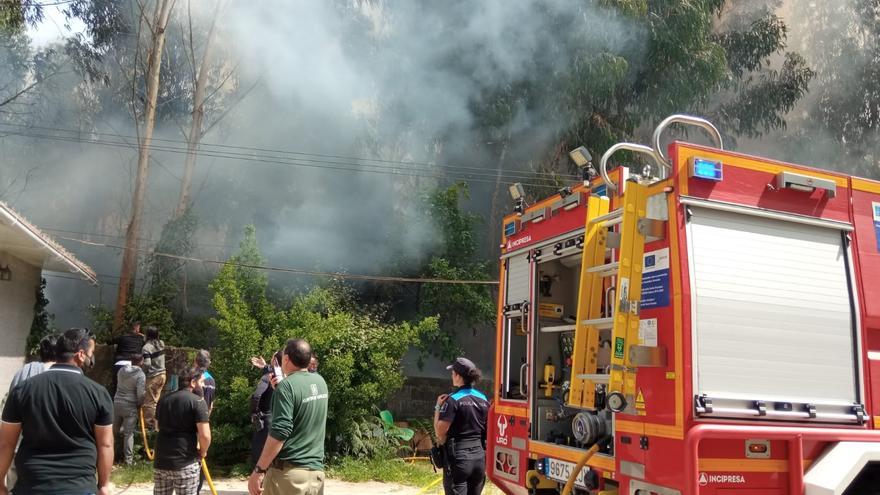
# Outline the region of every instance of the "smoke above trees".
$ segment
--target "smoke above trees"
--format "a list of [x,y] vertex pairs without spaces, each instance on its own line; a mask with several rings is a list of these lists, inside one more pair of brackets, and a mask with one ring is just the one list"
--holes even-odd
[[[164,227],[178,212],[188,156],[193,163],[188,200],[197,223],[188,250],[192,257],[222,260],[232,252],[245,225],[253,224],[270,265],[367,274],[416,273],[445,242],[437,225],[419,213],[427,191],[463,180],[470,186],[466,208],[484,217],[476,258],[494,259],[499,219],[508,208],[506,185],[521,181],[532,194],[544,194],[576,179],[566,151],[583,143],[597,156],[617,140],[647,141],[646,129],[669,113],[690,112],[709,117],[746,153],[750,146],[785,155],[771,136],[822,134],[830,142],[859,142],[861,157],[871,156],[874,121],[837,108],[854,108],[871,95],[872,28],[857,0],[847,2],[849,26],[861,26],[853,40],[815,16],[838,15],[834,2],[822,2],[828,13],[763,2],[622,2],[551,0],[461,2],[397,1],[262,2],[177,0],[169,19],[140,246],[148,251],[158,243]],[[61,325],[85,322],[87,304],[111,304],[120,262],[121,246],[130,210],[144,97],[146,64],[138,45],[147,31],[130,0],[75,0],[62,8],[85,28],[64,32],[66,39],[42,47],[29,46],[26,33],[41,21],[33,2],[22,1],[20,15],[4,17],[0,58],[0,102],[34,84],[0,111],[0,198],[11,203],[104,275],[102,289],[82,292],[75,281],[49,278],[49,299]],[[214,49],[206,70],[200,142],[192,147],[194,95],[207,47]],[[216,266],[188,262],[189,279],[213,276]],[[272,275],[278,286],[307,286],[316,280]],[[842,55],[817,58],[836,42]],[[150,285],[143,265],[136,286]],[[842,124],[830,116],[856,116]],[[866,132],[851,134],[854,121]],[[827,131],[843,127],[845,136]],[[800,155],[776,157],[797,161]]]

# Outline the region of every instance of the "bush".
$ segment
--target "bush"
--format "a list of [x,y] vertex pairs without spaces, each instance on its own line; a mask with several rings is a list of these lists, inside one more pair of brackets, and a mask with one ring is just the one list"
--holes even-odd
[[305,338],[319,355],[321,374],[327,382],[330,393],[327,432],[329,453],[366,456],[388,451],[395,446],[386,438],[375,408],[402,386],[401,360],[409,348],[438,333],[437,317],[427,318],[415,323],[389,323],[386,313],[380,309],[369,309],[357,304],[351,290],[340,284],[316,288],[295,298],[287,311],[277,309],[266,297],[266,275],[240,264],[257,265],[262,258],[257,247],[254,229],[248,227],[240,251],[220,271],[210,286],[217,317],[211,320],[217,331],[220,346],[214,351],[212,369],[218,383],[218,393],[212,419],[216,433],[211,456],[219,464],[233,464],[247,458],[252,430],[249,420],[249,398],[259,372],[248,363],[251,356],[260,354],[267,358],[292,337]]
[[330,393],[330,409],[328,421],[328,447],[335,453],[358,456],[369,455],[377,449],[384,448],[372,433],[374,424],[382,431],[381,424],[375,416],[377,404],[381,404],[403,385],[404,379],[401,370],[401,360],[408,349],[438,332],[437,317],[426,318],[417,323],[386,323],[382,321],[383,314],[373,313],[355,303],[349,290],[338,285],[316,289],[296,299],[288,314],[288,326],[292,334],[307,339],[320,357],[320,372],[327,382]]
[[241,463],[249,458],[252,429],[243,427],[237,424],[215,422],[211,424],[212,436],[212,440],[208,456],[208,461],[211,466],[232,466]]

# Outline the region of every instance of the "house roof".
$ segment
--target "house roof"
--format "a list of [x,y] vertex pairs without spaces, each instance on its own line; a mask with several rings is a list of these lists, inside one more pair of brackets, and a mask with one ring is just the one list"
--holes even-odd
[[98,283],[96,275],[93,269],[81,261],[46,234],[42,232],[4,202],[0,201],[0,251],[6,251],[30,264],[40,267],[45,270],[57,272],[74,273],[93,283]]

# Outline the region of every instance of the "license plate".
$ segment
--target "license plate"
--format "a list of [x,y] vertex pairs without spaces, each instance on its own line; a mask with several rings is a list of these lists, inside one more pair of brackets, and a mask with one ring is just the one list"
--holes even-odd
[[[546,469],[547,477],[563,483],[567,482],[572,472],[576,466],[576,464],[552,458],[546,458]],[[575,485],[582,488],[587,488],[584,479],[586,474],[590,471],[590,467],[584,466],[578,475],[575,481]]]

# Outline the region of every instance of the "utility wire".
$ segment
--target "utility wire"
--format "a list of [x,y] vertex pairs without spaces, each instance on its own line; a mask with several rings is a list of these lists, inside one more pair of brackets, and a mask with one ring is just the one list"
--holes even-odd
[[[249,156],[245,155],[237,156],[227,154],[196,151],[195,154],[202,156],[231,159],[260,163],[284,165],[298,167],[314,168],[322,170],[333,170],[351,172],[365,172],[378,174],[445,179],[491,183],[495,183],[497,179],[491,174],[446,175],[441,173],[416,173],[400,167],[395,169],[384,166],[365,164],[360,167],[374,167],[372,168],[359,168],[359,164],[349,164],[337,162],[311,160],[319,163],[305,163],[301,161],[287,160],[279,160],[262,158],[258,155]],[[134,150],[138,149],[138,145],[118,142],[57,136],[10,132],[5,135],[17,135],[36,138],[75,143],[85,143],[105,146],[125,148]],[[166,148],[153,145],[151,150],[184,155],[190,153],[185,149]],[[499,180],[503,184],[512,184],[517,181],[526,186],[539,187],[547,187],[552,184],[539,184],[519,181]],[[472,175],[481,175],[486,177],[476,177]]]
[[[261,158],[312,163],[321,163],[362,167],[369,167],[431,173],[440,170],[448,170],[457,173],[491,178],[494,182],[497,174],[484,168],[476,167],[468,167],[412,161],[401,161],[293,151],[220,144],[201,143],[195,154],[199,155],[249,159]],[[35,129],[57,133],[75,134],[70,136],[47,134],[39,134],[31,132],[9,132],[9,134],[41,138],[111,145],[123,145],[136,150],[139,145],[135,143],[114,141],[96,138],[83,138],[80,130],[7,123],[0,123],[0,126],[12,127],[31,131]],[[550,172],[539,172],[507,171],[501,174],[502,178],[529,180],[578,180],[577,176],[569,174],[557,174]],[[177,147],[169,145],[155,144],[155,142],[188,145],[186,141],[158,138],[153,138],[154,143],[151,148],[172,152],[189,152],[186,147]],[[112,132],[102,132],[101,134],[127,139],[137,139],[134,137]],[[361,163],[341,162],[337,160],[353,160]]]
[[[224,265],[228,265],[269,271],[311,276],[356,280],[387,282],[416,283],[452,284],[461,285],[499,285],[497,280],[462,280],[435,278],[419,278],[388,276],[377,276],[341,273],[342,272],[325,272],[284,267],[278,267],[218,260],[206,259],[156,252],[139,248],[136,251],[159,257],[188,261]],[[125,249],[125,246],[87,241],[81,239],[58,236],[58,238],[87,245],[117,249]]]

